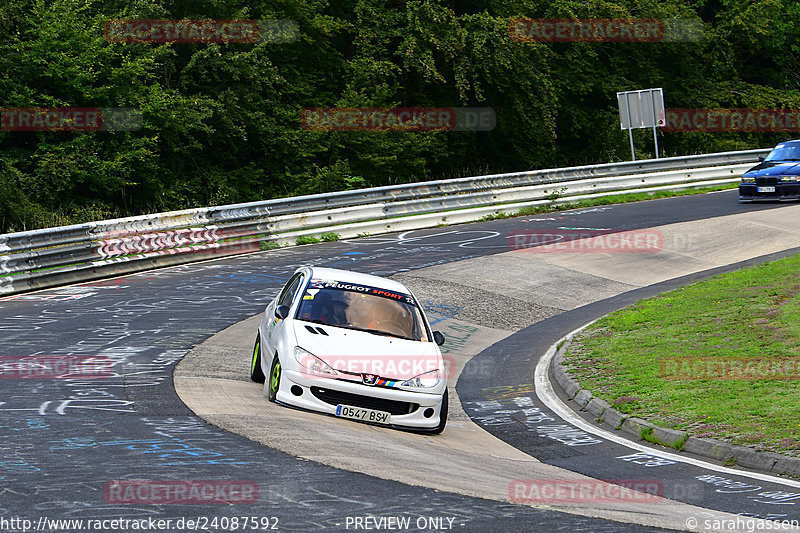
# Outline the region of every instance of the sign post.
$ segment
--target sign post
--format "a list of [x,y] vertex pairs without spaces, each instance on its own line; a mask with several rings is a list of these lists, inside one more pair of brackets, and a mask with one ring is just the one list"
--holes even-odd
[[663,92],[661,88],[631,91],[617,92],[620,116],[621,129],[628,129],[633,161],[635,161],[634,143],[631,129],[653,127],[655,149],[655,157],[659,158],[658,144],[657,140],[656,127],[663,127],[665,123],[665,115],[663,99]]

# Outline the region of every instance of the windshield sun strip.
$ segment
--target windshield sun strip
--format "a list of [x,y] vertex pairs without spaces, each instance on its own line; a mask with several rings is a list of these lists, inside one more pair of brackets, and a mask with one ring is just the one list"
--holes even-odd
[[356,283],[349,283],[318,279],[311,279],[306,288],[306,292],[310,289],[324,289],[348,291],[360,294],[366,294],[416,306],[416,302],[413,297],[409,294],[392,290]]

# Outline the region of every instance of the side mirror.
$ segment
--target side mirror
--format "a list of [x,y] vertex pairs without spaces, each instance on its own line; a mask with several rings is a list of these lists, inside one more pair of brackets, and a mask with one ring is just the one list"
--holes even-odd
[[758,159],[759,162],[763,162],[765,159],[765,157],[763,156],[759,156]]
[[433,337],[436,344],[440,346],[444,344],[445,342],[445,338],[444,334],[439,331],[434,331],[433,333]]
[[288,307],[284,305],[280,305],[276,307],[275,312],[275,316],[280,319],[282,320],[286,318],[289,314],[289,307]]

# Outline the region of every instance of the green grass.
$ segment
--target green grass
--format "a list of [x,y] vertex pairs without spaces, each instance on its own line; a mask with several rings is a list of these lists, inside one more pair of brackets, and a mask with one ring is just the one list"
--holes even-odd
[[339,240],[340,234],[332,232],[328,232],[323,234],[319,237],[305,235],[301,236],[296,239],[296,244],[299,245],[314,244],[322,242],[334,242]]
[[790,360],[800,365],[800,256],[793,257],[726,274],[645,300],[603,318],[575,337],[565,356],[566,363],[583,388],[589,389],[623,413],[645,419],[659,426],[688,431],[691,436],[715,438],[755,448],[800,456],[800,380],[789,377],[782,379],[726,379],[698,376],[665,376],[662,367],[665,358],[692,357],[714,362],[731,361],[743,363],[754,358]]
[[[553,203],[535,206],[525,207],[514,213],[503,213],[487,215],[479,219],[483,221],[487,221],[562,211],[584,208],[633,202],[647,200],[683,196],[734,189],[738,187],[738,183],[732,183],[718,186],[695,188],[680,190],[663,190],[648,192],[631,193],[606,196],[582,200],[577,202],[558,204]],[[547,197],[552,201],[559,199],[562,194],[554,193]]]
[[305,235],[299,236],[296,240],[296,245],[302,245],[313,244],[322,242],[322,239],[312,236]]
[[278,242],[272,241],[260,241],[259,244],[259,248],[262,252],[263,251],[281,248],[281,246]]

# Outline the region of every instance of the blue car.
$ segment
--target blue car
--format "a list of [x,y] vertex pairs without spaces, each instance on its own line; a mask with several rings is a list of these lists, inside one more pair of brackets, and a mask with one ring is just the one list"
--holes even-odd
[[756,166],[744,173],[739,186],[739,202],[747,202],[757,200],[775,200],[800,199],[800,140],[791,140],[779,144]]

